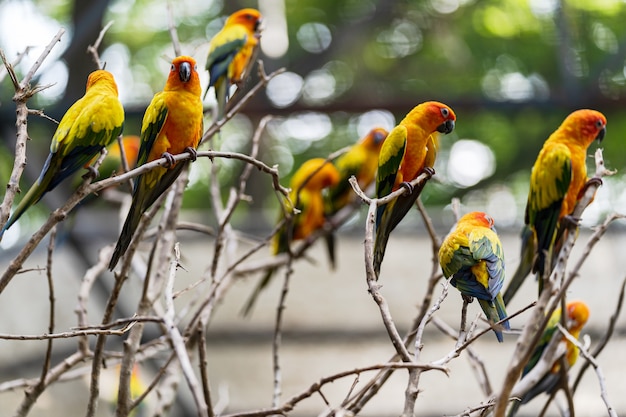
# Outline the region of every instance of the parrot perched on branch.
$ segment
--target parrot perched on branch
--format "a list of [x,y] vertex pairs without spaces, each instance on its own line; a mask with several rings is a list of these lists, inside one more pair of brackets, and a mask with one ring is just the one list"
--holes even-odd
[[379,206],[377,211],[376,226],[376,238],[374,248],[374,271],[378,277],[390,233],[404,217],[413,205],[421,192],[424,184],[413,188],[409,183],[425,171],[431,176],[434,172],[433,168],[439,144],[438,133],[448,134],[454,130],[456,117],[451,108],[444,104],[433,101],[428,101],[420,104],[413,108],[399,124],[389,134],[383,145],[379,156],[376,183],[376,194],[378,199],[384,197],[402,186],[407,190],[403,195],[388,203]]
[[170,161],[166,166],[159,166],[137,177],[133,190],[132,203],[113,255],[109,264],[109,270],[113,269],[130,244],[131,240],[143,214],[176,179],[188,162],[173,162],[172,155],[189,152],[194,160],[196,156],[196,150],[203,133],[203,107],[201,99],[201,88],[195,60],[188,56],[179,56],[174,59],[163,91],[156,94],[147,108],[143,118],[141,133],[141,143],[138,159],[138,166],[165,157]]
[[[289,196],[292,206],[287,202],[286,211],[281,211],[281,221],[285,220],[285,214],[294,216],[291,220],[286,221],[278,232],[273,236],[271,250],[274,255],[287,252],[292,241],[305,239],[317,230],[323,227],[325,223],[323,189],[334,186],[339,182],[340,174],[332,163],[322,158],[314,158],[305,162],[294,174],[290,183],[291,190]],[[261,291],[268,285],[276,268],[270,268],[266,273],[253,292],[244,307],[243,314],[248,315]],[[300,211],[293,215],[293,207]]]
[[64,180],[89,163],[91,159],[120,135],[123,129],[124,119],[124,109],[118,98],[118,90],[113,76],[110,72],[103,70],[96,70],[89,75],[87,82],[85,95],[74,103],[67,111],[61,120],[52,138],[49,154],[38,179],[28,191],[0,232],[0,239],[5,231],[15,223],[29,207],[38,202],[44,194],[51,190]]
[[[388,133],[385,129],[378,127],[369,131],[367,135],[354,145],[345,153],[335,160],[334,164],[340,175],[339,181],[335,186],[330,187],[326,195],[325,214],[328,219],[348,204],[355,200],[357,196],[349,183],[349,177],[355,176],[361,190],[365,191],[374,181],[377,169],[380,150]],[[335,237],[333,233],[329,233],[326,237],[329,257],[332,267],[335,268]]]
[[247,8],[237,11],[228,17],[223,27],[211,40],[209,46],[209,51],[205,67],[210,76],[209,84],[205,93],[205,98],[210,87],[214,87],[217,104],[217,121],[224,116],[231,84],[240,85],[248,75],[253,65],[258,48],[261,30],[262,17],[259,11],[255,9]]
[[[543,392],[551,394],[560,388],[567,381],[562,379],[560,358],[555,358],[554,362],[546,374],[528,391],[521,397],[520,401],[513,401],[507,417],[513,417],[521,404],[526,404],[535,397]],[[528,374],[538,363],[553,337],[558,330],[557,325],[561,320],[561,309],[559,308],[553,312],[547,325],[540,339],[522,373],[522,378]],[[566,309],[567,321],[565,325],[568,331],[574,338],[578,339],[581,331],[588,320],[590,311],[586,303],[579,301],[572,301],[567,303]],[[563,336],[562,340],[566,342],[565,360],[568,366],[568,371],[575,363],[579,354],[577,347]]]
[[528,274],[532,272],[537,274],[539,290],[541,294],[544,279],[550,274],[564,236],[567,222],[578,222],[571,215],[577,203],[583,196],[589,182],[598,180],[588,180],[586,162],[588,148],[594,140],[602,141],[606,131],[606,117],[598,111],[585,109],[575,111],[568,116],[561,125],[545,142],[532,169],[530,180],[530,186],[525,215],[525,228],[522,232],[521,259],[515,274],[504,294],[504,301],[509,302]]
[[[446,278],[452,277],[451,284],[459,290],[464,297],[477,298],[480,305],[489,322],[493,324],[508,317],[500,291],[504,281],[505,274],[504,255],[501,243],[495,229],[493,219],[489,216],[482,212],[471,212],[461,217],[452,231],[447,236],[439,249],[439,260],[443,273]],[[503,341],[502,332],[494,326],[494,331],[499,342]],[[508,320],[500,325],[510,331]]]

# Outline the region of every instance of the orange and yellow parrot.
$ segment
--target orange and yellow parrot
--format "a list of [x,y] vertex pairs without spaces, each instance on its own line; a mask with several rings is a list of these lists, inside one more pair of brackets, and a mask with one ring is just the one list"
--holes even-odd
[[132,204],[108,268],[112,270],[128,247],[142,215],[176,179],[187,163],[173,163],[172,155],[188,152],[192,154],[192,159],[195,159],[196,150],[203,133],[203,107],[201,97],[201,89],[195,60],[188,56],[179,56],[174,59],[163,91],[156,94],[147,108],[142,121],[141,142],[138,159],[138,166],[164,157],[170,160],[168,165],[157,167],[137,177],[133,191]]
[[565,230],[564,222],[578,221],[570,216],[578,202],[585,192],[588,181],[586,163],[588,146],[595,140],[602,141],[606,131],[606,117],[598,111],[585,109],[575,111],[568,116],[561,125],[545,142],[532,169],[528,198],[525,215],[525,228],[522,233],[521,261],[515,274],[505,292],[504,299],[508,303],[530,271],[537,274],[540,294],[542,289],[545,275],[551,273],[553,258],[558,255],[558,248]]
[[[360,188],[365,191],[374,181],[378,165],[378,160],[381,147],[388,133],[385,129],[378,127],[369,131],[368,134],[346,152],[335,160],[334,164],[340,175],[339,182],[334,186],[329,188],[326,198],[325,214],[328,219],[344,207],[356,199],[356,195],[352,189],[348,181],[351,176],[355,176]],[[332,268],[334,269],[336,263],[335,252],[335,237],[333,233],[329,233],[326,237],[329,256]]]
[[120,135],[123,129],[124,119],[124,110],[118,98],[118,90],[113,76],[110,72],[103,70],[96,70],[89,75],[87,82],[85,95],[70,107],[61,120],[52,138],[49,155],[37,180],[26,194],[0,232],[0,240],[3,233],[17,221],[28,208],[39,201],[42,196],[88,163],[91,159]]
[[[528,391],[521,397],[520,401],[513,401],[507,417],[513,417],[516,413],[520,405],[525,404],[541,393],[546,393],[551,394],[557,390],[562,382],[561,365],[560,357],[555,359],[554,363],[547,373]],[[557,309],[551,316],[549,321],[539,341],[522,373],[522,378],[528,374],[537,364],[556,332],[558,332],[557,323],[561,322],[561,309]],[[570,301],[566,306],[567,322],[565,326],[570,334],[578,340],[581,331],[588,320],[590,312],[589,307],[583,301]],[[568,369],[572,367],[577,360],[579,353],[577,347],[563,336],[562,340],[566,342],[565,360],[568,365]]]
[[[283,227],[273,237],[271,249],[274,255],[288,251],[291,241],[305,239],[317,230],[323,227],[325,223],[323,189],[334,186],[339,182],[340,174],[332,163],[322,158],[314,158],[305,162],[293,175],[290,184],[291,189],[289,198],[293,206],[287,202],[286,213],[293,213],[294,206],[299,211],[290,222],[283,223]],[[276,268],[270,268],[253,292],[244,307],[243,314],[248,315],[261,291],[267,286]],[[283,221],[285,212],[281,211],[281,221]]]
[[210,87],[214,87],[217,103],[217,121],[224,116],[231,84],[239,85],[250,72],[258,47],[260,36],[260,25],[263,17],[257,9],[246,8],[238,11],[229,16],[221,30],[211,39],[205,68],[209,71],[210,81],[204,96],[205,97]]
[[[452,277],[450,283],[460,291],[463,297],[477,298],[480,305],[489,322],[493,324],[508,317],[500,291],[504,281],[505,274],[504,255],[501,243],[495,229],[493,219],[489,216],[482,212],[471,212],[461,217],[454,228],[446,237],[439,250],[439,260],[443,273],[446,278]],[[499,342],[503,342],[503,336],[501,331],[494,327],[494,331]],[[507,319],[501,325],[507,330],[511,330]]]
[[388,135],[383,145],[379,156],[376,183],[376,194],[378,198],[384,197],[402,186],[406,188],[408,193],[404,194],[391,202],[378,207],[376,222],[376,239],[374,247],[374,271],[378,277],[390,233],[404,217],[413,205],[421,192],[423,185],[414,189],[408,184],[423,172],[427,171],[432,174],[439,143],[438,133],[448,134],[454,129],[456,117],[452,109],[446,105],[435,101],[421,103],[413,108],[400,123]]

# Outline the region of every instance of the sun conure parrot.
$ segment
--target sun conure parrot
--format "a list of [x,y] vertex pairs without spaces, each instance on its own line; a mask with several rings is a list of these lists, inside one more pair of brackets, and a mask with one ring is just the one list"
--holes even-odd
[[217,120],[221,119],[225,113],[226,104],[229,98],[230,85],[239,85],[250,72],[258,47],[260,36],[262,17],[258,10],[250,8],[245,8],[234,13],[228,17],[223,27],[211,40],[209,46],[209,51],[205,67],[210,77],[209,84],[205,92],[204,98],[210,87],[214,87],[217,104]]
[[[329,188],[325,200],[325,213],[327,218],[331,217],[344,207],[356,199],[357,197],[349,183],[349,178],[354,175],[360,187],[364,192],[373,183],[378,166],[378,159],[381,147],[388,133],[385,129],[378,127],[369,131],[369,133],[333,162],[340,175],[339,182],[334,186]],[[329,233],[326,237],[329,257],[333,269],[336,263],[335,250],[335,237],[333,233]]]
[[[568,116],[561,125],[545,142],[532,169],[530,180],[530,186],[525,214],[525,228],[522,232],[521,259],[515,274],[504,294],[504,301],[509,302],[525,278],[531,271],[537,274],[540,294],[543,287],[543,278],[552,271],[554,258],[558,255],[558,250],[563,239],[566,221],[578,221],[570,216],[579,200],[584,194],[588,183],[586,162],[588,146],[595,140],[602,141],[606,131],[606,117],[597,110],[576,110]],[[550,267],[546,270],[546,261],[550,262]]]
[[[504,255],[501,243],[495,229],[493,219],[482,212],[471,212],[461,217],[453,229],[444,240],[439,251],[439,260],[443,273],[446,278],[452,277],[450,283],[459,290],[464,298],[468,297],[477,298],[480,305],[490,324],[506,319],[507,315],[500,291],[504,281],[505,274]],[[499,342],[503,342],[503,336],[501,331],[494,327],[494,331]],[[508,320],[501,324],[506,330],[510,329]]]
[[[163,157],[170,159],[174,155],[189,151],[195,160],[196,149],[203,134],[203,107],[201,97],[201,89],[195,60],[188,56],[179,56],[174,59],[163,91],[155,94],[144,114],[141,132],[141,142],[138,159],[139,166]],[[108,268],[113,269],[128,247],[142,215],[176,179],[188,162],[170,162],[165,166],[159,166],[137,177],[134,186],[131,206]]]
[[123,129],[124,119],[124,110],[118,98],[118,90],[113,76],[110,72],[103,70],[96,70],[89,75],[87,82],[85,95],[74,103],[67,111],[61,120],[52,138],[49,154],[38,179],[28,191],[0,232],[0,240],[5,231],[15,223],[29,207],[38,202],[43,195],[54,188],[61,182],[83,167],[96,155],[120,135]]
[[[540,379],[538,383],[534,386],[521,397],[520,401],[513,401],[508,414],[509,417],[513,417],[521,404],[525,404],[541,393],[553,394],[562,384],[567,382],[562,380],[560,358],[556,358],[555,362],[548,372]],[[538,363],[544,351],[547,347],[557,330],[557,325],[561,320],[561,309],[559,308],[553,312],[545,329],[527,364],[524,368],[522,374],[522,378],[528,374]],[[581,331],[588,320],[590,311],[586,303],[579,301],[572,301],[567,303],[566,307],[567,321],[565,326],[570,334],[578,340]],[[579,355],[578,348],[563,336],[561,340],[566,341],[566,347],[565,358],[568,365],[568,369],[574,365]]]
[[[300,211],[290,222],[285,222],[283,226],[274,236],[272,240],[271,250],[274,255],[287,252],[292,241],[305,239],[314,232],[323,227],[325,222],[324,209],[323,189],[336,185],[339,181],[340,175],[332,163],[322,158],[314,158],[305,162],[293,175],[290,182],[290,190],[289,198],[293,206],[287,201],[286,213],[293,213],[294,207]],[[266,273],[249,298],[243,310],[243,315],[248,315],[261,291],[268,285],[276,268],[271,268]],[[280,221],[284,220],[285,212],[281,210]]]
[[448,134],[454,129],[456,117],[452,109],[446,105],[435,101],[421,103],[413,108],[406,116],[389,134],[383,145],[379,156],[376,183],[376,196],[381,198],[396,190],[401,186],[406,187],[408,192],[389,203],[378,207],[376,222],[376,235],[373,264],[376,277],[378,277],[390,233],[404,217],[413,205],[421,192],[423,185],[414,189],[408,184],[423,172],[434,173],[433,168],[439,144],[438,133]]

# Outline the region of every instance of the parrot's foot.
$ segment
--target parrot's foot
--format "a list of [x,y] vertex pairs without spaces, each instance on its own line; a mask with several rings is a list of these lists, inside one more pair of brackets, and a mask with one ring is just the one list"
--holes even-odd
[[413,193],[414,187],[408,182],[403,182],[398,185],[402,188],[403,188],[409,192],[404,194],[409,195]]
[[573,215],[567,215],[562,218],[562,224],[566,227],[578,227],[581,218],[572,216]]
[[83,179],[87,179],[89,178],[94,179],[98,177],[99,175],[99,171],[94,167],[90,165],[85,168],[87,171],[82,177]]
[[[586,182],[583,188],[583,193],[587,191],[586,190],[589,186],[594,185],[598,187],[602,186],[603,184],[603,182],[601,178],[596,177],[592,177]],[[581,194],[578,195],[582,195],[582,192]]]
[[185,150],[187,152],[190,154],[190,159],[193,163],[194,162],[197,160],[197,152],[195,148],[191,147],[186,147]]
[[464,294],[461,295],[463,300],[468,303],[468,304],[473,302],[474,301],[474,297],[468,296]]
[[172,167],[175,163],[175,161],[173,155],[168,152],[164,152],[161,156],[161,157],[166,159],[166,164],[165,162],[164,167],[168,169]]
[[435,171],[433,167],[427,167],[429,166],[422,168],[422,173],[427,174],[429,177],[429,179],[433,177],[435,175]]

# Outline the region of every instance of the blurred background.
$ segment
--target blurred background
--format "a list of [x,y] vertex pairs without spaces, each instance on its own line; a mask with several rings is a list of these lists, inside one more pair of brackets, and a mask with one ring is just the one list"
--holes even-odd
[[[450,198],[460,197],[464,211],[478,209],[490,213],[502,235],[509,268],[517,266],[518,235],[523,219],[530,169],[543,142],[572,110],[591,107],[606,114],[609,126],[602,146],[607,167],[618,172],[606,180],[583,217],[583,235],[612,211],[623,212],[626,202],[624,137],[626,125],[623,108],[626,97],[626,2],[619,0],[273,0],[251,1],[178,0],[170,2],[183,53],[197,58],[203,90],[209,81],[204,66],[210,38],[221,28],[227,15],[243,7],[259,8],[265,19],[260,56],[268,73],[284,66],[286,72],[273,79],[204,149],[249,153],[252,134],[262,116],[275,115],[262,138],[259,159],[270,165],[278,164],[284,186],[303,161],[330,153],[354,142],[376,125],[391,129],[414,105],[427,100],[443,101],[454,109],[458,118],[455,132],[442,138],[435,176],[421,195],[442,236],[452,224]],[[99,56],[116,78],[126,113],[125,135],[139,134],[142,115],[153,94],[162,89],[173,52],[168,26],[167,2],[150,0],[5,0],[0,3],[0,46],[11,61],[28,48],[28,53],[15,68],[22,77],[61,26],[67,31],[39,71],[35,83],[53,85],[30,100],[29,106],[59,120],[70,105],[84,93],[87,75],[96,68],[87,50],[107,22],[114,22],[104,37]],[[343,260],[331,279],[357,274],[356,292],[345,289],[334,295],[343,321],[359,312],[347,334],[324,304],[307,308],[312,288],[295,291],[285,339],[299,355],[319,341],[341,365],[317,370],[320,377],[345,368],[366,339],[372,343],[378,361],[387,360],[390,348],[371,299],[364,290],[361,271],[355,274],[354,265],[362,266],[362,220],[344,226]],[[257,367],[261,360],[269,379],[269,347],[275,300],[250,321],[242,321],[237,312],[253,281],[233,293],[242,297],[227,306],[212,328],[218,344],[211,359],[220,377],[237,379],[247,395],[231,400],[241,408],[259,406],[251,390],[271,383],[234,370],[219,359],[234,353]],[[62,224],[66,264],[76,267],[63,278],[75,286],[101,246],[117,239],[117,205],[98,203],[77,211]],[[190,184],[184,198],[184,217],[208,224],[216,222],[210,210],[208,183],[214,174],[226,195],[229,185],[236,184],[243,165],[234,160],[215,160],[219,168],[212,175],[210,162],[205,159],[192,164]],[[278,204],[268,175],[253,175],[246,190],[252,197],[251,204],[239,204],[233,225],[256,239],[272,228]],[[0,266],[9,261],[20,245],[71,192],[74,186],[67,180],[28,211],[0,242]],[[7,183],[12,168],[15,137],[15,110],[12,84],[6,76],[0,84],[0,183]],[[28,163],[21,184],[23,191],[36,179],[47,155],[55,123],[37,116],[29,117]],[[613,225],[601,251],[585,272],[606,278],[616,287],[626,268],[624,256],[617,252],[624,239],[623,222]],[[395,274],[406,275],[416,272],[402,261],[406,242],[414,242],[427,259],[430,250],[417,213],[410,213],[398,228],[397,237],[410,234],[412,239],[391,238],[388,265],[401,264]],[[415,291],[423,291],[424,282],[405,284],[386,283],[392,305],[401,305],[398,325],[407,327],[415,310]],[[592,334],[599,337],[613,308],[615,294],[608,300],[588,282],[572,293],[593,296]],[[11,359],[16,350],[4,349],[3,381],[23,366],[38,366],[37,355],[18,365]],[[292,370],[296,383],[287,392],[298,392],[316,379]],[[43,333],[46,321],[45,288],[41,289],[42,310],[32,312],[44,325],[29,330]],[[303,266],[301,273],[312,278],[297,285],[316,280],[327,265]],[[464,397],[445,412],[456,413],[483,398],[475,391],[473,403]],[[67,326],[73,324],[73,293],[68,294]],[[370,415],[394,414],[384,402]],[[428,411],[440,415],[440,397],[435,397]],[[10,291],[32,291],[27,280]],[[581,401],[599,400],[597,392],[590,391]],[[618,381],[624,367],[614,366],[612,376]],[[243,89],[250,88],[258,79],[256,71]],[[210,93],[205,102],[208,110],[216,104]],[[43,245],[36,260],[45,265]],[[599,415],[597,407],[578,415]],[[449,317],[458,322],[457,304]],[[2,317],[17,313],[4,306]],[[24,328],[4,329],[23,334]],[[319,246],[314,254],[325,259]],[[358,364],[372,364],[369,356]],[[598,388],[590,372],[592,390]],[[294,363],[303,360],[294,353]],[[531,298],[535,289],[526,287]],[[204,125],[211,123],[210,111]]]

